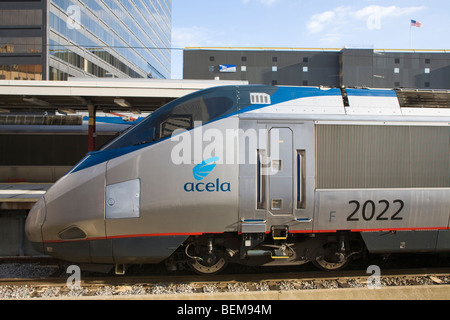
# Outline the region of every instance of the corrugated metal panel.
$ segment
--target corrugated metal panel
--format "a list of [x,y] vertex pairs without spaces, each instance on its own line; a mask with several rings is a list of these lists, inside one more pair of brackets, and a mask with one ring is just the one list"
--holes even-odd
[[316,147],[317,175],[316,188],[322,189],[373,188],[400,188],[423,187],[449,187],[449,147],[450,139],[448,127],[414,127],[408,126],[330,125],[316,125]]
[[398,89],[396,91],[400,104],[402,108],[450,108],[450,91],[446,90],[430,90],[408,89]]
[[365,155],[367,164],[365,172],[365,188],[404,188],[410,186],[410,146],[409,127],[397,126],[366,126],[365,129],[367,133],[365,141],[366,149]]
[[412,187],[449,187],[449,172],[450,156],[449,151],[450,139],[448,127],[411,127],[411,157],[412,179]]

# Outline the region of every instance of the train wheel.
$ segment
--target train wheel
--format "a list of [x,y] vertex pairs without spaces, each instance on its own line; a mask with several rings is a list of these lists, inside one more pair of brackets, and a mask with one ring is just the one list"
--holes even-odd
[[220,273],[222,271],[226,268],[228,263],[227,262],[225,258],[221,258],[216,261],[216,262],[212,264],[206,263],[203,261],[196,260],[196,261],[190,263],[190,266],[192,270],[201,275],[214,274]]
[[342,253],[339,247],[338,242],[329,242],[323,246],[323,254],[312,261],[315,266],[322,270],[327,271],[335,271],[340,270],[346,267],[350,262],[351,258]]
[[194,259],[189,262],[190,268],[197,273],[202,275],[215,274],[222,272],[228,265],[228,261],[225,250],[218,248],[214,248],[213,250],[209,250],[205,247],[196,248],[196,252],[200,248],[201,255],[195,257],[188,255]]

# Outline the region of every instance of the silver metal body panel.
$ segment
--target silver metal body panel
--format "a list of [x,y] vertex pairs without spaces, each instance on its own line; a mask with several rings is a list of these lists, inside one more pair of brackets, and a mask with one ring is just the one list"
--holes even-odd
[[[261,134],[257,146],[250,146],[247,135],[242,135],[240,140],[241,152],[245,152],[248,160],[240,165],[239,217],[241,221],[256,219],[267,221],[267,232],[271,226],[282,225],[288,225],[291,231],[303,231],[312,230],[312,222],[314,211],[314,174],[315,170],[314,151],[314,124],[310,121],[285,123],[264,121],[240,120],[240,126],[241,132],[249,132],[253,130],[260,132],[267,132],[266,136]],[[279,148],[278,154],[272,154],[271,149]],[[304,157],[299,159],[300,152]],[[278,134],[274,134],[274,130],[278,130]],[[302,197],[303,203],[299,204]]]
[[43,226],[44,230],[43,235],[43,241],[57,241],[61,240],[59,236],[60,232],[74,225],[84,231],[88,238],[105,238],[105,222],[104,217],[105,207],[105,180],[106,164],[103,163],[75,173],[67,174],[51,187],[44,197],[46,204],[46,217]]
[[106,186],[106,192],[105,219],[113,219],[136,218],[140,218],[140,204],[141,194],[140,179],[135,179],[123,182]]
[[316,208],[314,230],[319,231],[332,231],[341,230],[364,231],[377,230],[436,229],[444,229],[448,227],[450,206],[449,201],[450,189],[376,189],[342,190],[316,190]]
[[[268,231],[272,225],[287,225],[290,232],[304,232],[308,230],[315,233],[344,231],[360,232],[364,234],[387,230],[407,233],[417,229],[424,232],[416,242],[409,241],[409,248],[412,252],[415,248],[420,251],[448,250],[446,232],[450,225],[450,188],[441,186],[448,186],[449,173],[445,170],[449,158],[448,141],[450,135],[444,136],[445,130],[431,129],[435,127],[449,128],[450,118],[443,117],[437,118],[432,114],[422,117],[402,115],[398,112],[392,115],[376,114],[371,116],[351,114],[343,115],[337,114],[315,114],[265,113],[261,110],[257,113],[247,113],[240,115],[241,127],[248,128],[264,123],[267,128],[274,126],[291,127],[299,123],[311,123],[311,129],[302,135],[302,148],[312,150],[313,158],[308,162],[306,190],[312,190],[307,199],[307,204],[313,211],[303,216],[311,218],[311,223],[295,223],[287,217],[283,220],[269,213],[264,216],[264,210],[252,210],[255,206],[254,195],[250,193],[251,174],[255,175],[255,170],[241,165],[241,189],[245,180],[245,189],[240,191],[240,217],[265,218]],[[411,175],[411,182],[397,182],[393,184],[418,185],[428,186],[411,188],[400,187],[343,189],[317,189],[317,166],[317,144],[314,127],[322,124],[364,126],[411,126],[409,139],[416,140],[419,145],[406,155],[417,162],[418,166],[416,172],[412,166],[406,172]],[[378,247],[377,240],[368,248],[374,252],[384,252],[384,246],[390,247],[381,242]],[[378,158],[383,160],[383,151],[386,146],[389,151],[389,145],[378,143]],[[425,128],[412,131],[417,127],[429,127],[431,132],[435,132],[426,137],[416,133],[424,132]],[[433,148],[438,140],[443,149],[437,152]],[[391,252],[395,252],[394,247],[398,245],[393,243]],[[296,211],[296,217],[300,216],[301,211]],[[444,172],[444,176],[439,177],[439,172]],[[437,182],[436,187],[427,187]],[[339,148],[339,144],[328,147]],[[389,144],[389,134],[385,138]],[[340,170],[339,165],[332,170]],[[295,194],[296,186],[294,181],[293,185]],[[425,174],[429,169],[431,175]],[[247,172],[248,178],[242,175]],[[353,169],[350,165],[348,172]],[[296,174],[294,169],[294,180]],[[308,203],[312,200],[313,204]]]
[[[214,169],[205,179],[199,182],[193,177],[193,168],[203,160],[203,152],[196,154],[194,148],[194,140],[201,136],[209,129],[215,130],[218,135],[226,136],[226,129],[230,130],[237,129],[238,121],[237,117],[231,117],[216,122],[210,125],[206,125],[181,134],[178,141],[166,140],[146,148],[109,161],[107,165],[107,174],[106,185],[108,186],[140,178],[141,193],[140,212],[140,218],[106,219],[107,237],[116,237],[126,235],[148,235],[204,233],[218,233],[238,230],[238,163],[233,159],[234,164],[225,164],[221,162],[228,157],[237,157],[237,145],[229,151],[235,154],[226,154],[226,147]],[[192,146],[190,163],[175,165],[171,158],[172,152],[181,143]],[[213,142],[204,141],[205,148]]]
[[387,232],[363,232],[362,237],[365,242],[368,249],[371,253],[394,253],[417,252],[431,252],[448,251],[448,246],[442,251],[437,244],[439,240],[442,236],[441,232],[450,233],[447,231],[436,231],[409,231]]

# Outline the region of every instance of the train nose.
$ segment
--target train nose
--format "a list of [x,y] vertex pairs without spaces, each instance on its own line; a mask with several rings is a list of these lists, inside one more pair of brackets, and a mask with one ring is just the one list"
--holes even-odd
[[45,253],[44,249],[42,231],[42,226],[45,220],[46,214],[46,206],[45,201],[43,196],[31,209],[26,220],[25,227],[25,232],[28,239],[36,250],[42,253]]

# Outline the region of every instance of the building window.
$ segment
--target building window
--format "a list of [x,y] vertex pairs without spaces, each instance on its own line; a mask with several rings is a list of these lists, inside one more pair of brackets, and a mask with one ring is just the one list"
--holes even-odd
[[273,72],[277,72],[277,66],[272,66],[272,70]]
[[430,74],[431,71],[430,68],[425,68],[424,71],[425,74]]
[[215,57],[214,56],[210,56],[209,59],[209,61],[213,62],[214,60],[215,62]]
[[246,66],[241,66],[241,72],[246,72]]
[[215,67],[213,66],[209,66],[209,70],[210,72],[214,72]]
[[303,72],[307,73],[309,70],[307,66],[304,66],[303,68]]
[[247,60],[247,58],[248,57],[245,56],[241,57],[241,61],[244,62],[248,61]]
[[309,58],[307,57],[303,57],[303,63],[308,63],[309,62]]
[[277,80],[272,80],[272,85],[277,85],[277,83],[278,85]]
[[394,85],[394,87],[398,88],[399,86],[400,88],[400,82],[395,82]]
[[425,64],[431,64],[431,59],[425,59]]
[[425,88],[429,88],[430,86],[430,82],[425,82]]
[[49,74],[49,79],[52,80],[62,80],[66,81],[68,78],[69,74],[62,71],[52,67],[50,67]]
[[277,62],[278,60],[278,58],[276,57],[272,57],[272,62]]
[[400,72],[400,68],[394,68],[394,72],[395,74],[399,74]]
[[0,65],[0,79],[5,80],[42,80],[42,65]]
[[400,64],[400,59],[399,58],[395,58],[395,64]]
[[21,25],[28,25],[26,26],[34,25],[38,26],[42,25],[42,9],[26,9],[22,10],[16,9],[11,10],[0,10],[0,26]]
[[303,80],[302,85],[304,86],[308,86],[308,81],[307,80]]
[[42,37],[13,37],[3,38],[3,36],[0,40],[0,53],[42,53]]

